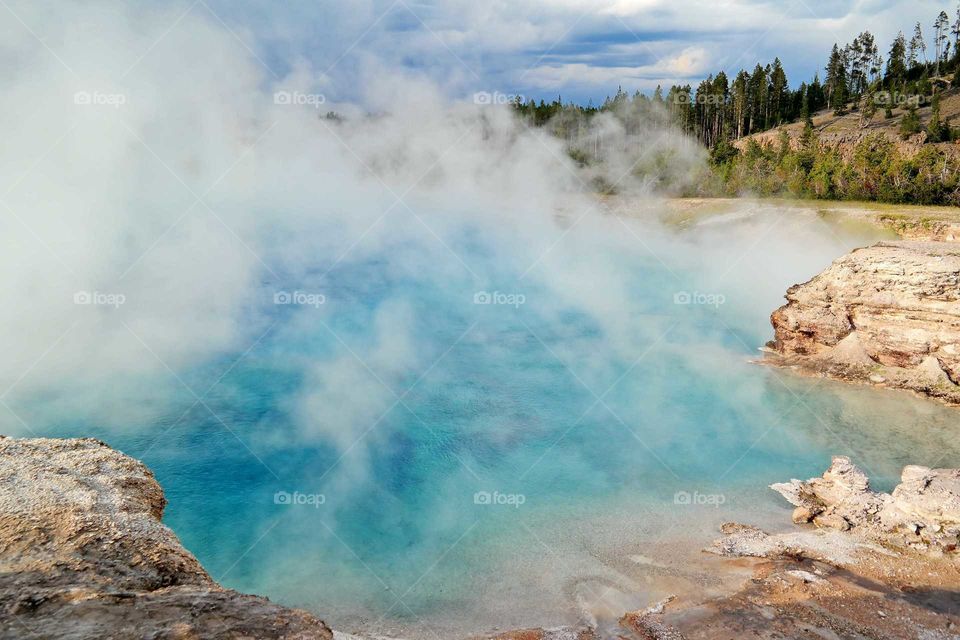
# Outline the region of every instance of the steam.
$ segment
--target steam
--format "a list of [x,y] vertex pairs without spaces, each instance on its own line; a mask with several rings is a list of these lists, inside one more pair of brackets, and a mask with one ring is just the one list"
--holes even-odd
[[[438,86],[412,72],[364,63],[364,106],[327,102],[324,75],[299,60],[285,78],[274,78],[235,36],[206,13],[66,7],[53,14],[17,5],[17,16],[38,27],[51,49],[8,20],[5,31],[2,131],[3,231],[0,389],[9,411],[0,412],[4,430],[15,433],[36,431],[68,414],[75,421],[120,426],[151,421],[171,398],[192,402],[268,335],[323,335],[333,347],[288,361],[304,385],[289,408],[307,434],[330,439],[343,450],[449,345],[416,328],[432,313],[423,298],[380,299],[375,310],[355,304],[361,293],[341,279],[346,267],[376,263],[375,278],[414,279],[448,299],[463,300],[465,318],[477,291],[525,292],[538,317],[548,326],[572,311],[591,319],[630,362],[670,325],[652,315],[653,306],[633,291],[638,258],[667,267],[662,276],[675,279],[677,270],[710,271],[710,262],[739,242],[747,252],[754,235],[704,232],[682,242],[654,222],[658,187],[682,184],[703,167],[703,151],[670,128],[662,113],[617,111],[557,138],[559,123],[533,130],[518,122],[508,107],[484,107],[447,97]],[[622,363],[589,360],[572,340],[557,353],[604,382]],[[590,190],[598,180],[634,197],[615,219]],[[277,306],[277,294],[319,295],[325,304]],[[347,312],[366,316],[373,341],[342,322]],[[779,299],[783,278],[770,278],[762,314]],[[588,153],[591,161],[580,167],[567,153]]]
[[[272,294],[305,281],[305,275],[380,255],[398,272],[425,272],[439,283],[469,277],[468,292],[486,285],[453,245],[471,224],[493,229],[490,244],[516,263],[547,250],[562,231],[556,224],[557,214],[574,219],[597,208],[560,141],[517,124],[507,108],[486,108],[445,98],[434,85],[411,74],[376,68],[367,69],[365,107],[330,104],[322,96],[324,76],[297,62],[289,76],[276,81],[232,34],[203,12],[117,10],[111,5],[63,8],[54,15],[18,4],[17,15],[56,47],[48,48],[12,20],[5,23],[3,99],[11,107],[0,117],[5,139],[0,165],[8,178],[3,195],[3,293],[0,386],[11,407],[42,393],[73,411],[83,409],[93,419],[123,423],[153,410],[134,400],[128,414],[104,398],[110,388],[137,395],[136,387],[147,385],[199,393],[181,378],[193,366],[246,349],[270,324]],[[296,104],[276,102],[278,91],[315,97]],[[24,428],[17,417],[4,415],[5,428]],[[344,121],[322,117],[328,109],[345,115]]]

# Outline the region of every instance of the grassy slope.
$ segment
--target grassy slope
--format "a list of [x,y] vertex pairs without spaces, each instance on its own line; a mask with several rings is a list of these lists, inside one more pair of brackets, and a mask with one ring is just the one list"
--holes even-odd
[[[925,133],[916,134],[906,141],[902,140],[899,134],[900,123],[907,110],[899,108],[893,109],[893,118],[887,119],[884,115],[884,109],[880,107],[871,121],[861,124],[861,115],[857,110],[837,117],[831,110],[820,111],[813,116],[813,122],[822,144],[839,147],[844,155],[850,153],[855,145],[867,135],[881,133],[897,143],[898,147],[907,154],[915,153],[925,141]],[[960,89],[950,89],[941,93],[941,117],[953,126],[960,126]],[[781,129],[787,131],[792,140],[797,140],[803,128],[802,122],[795,122],[771,130],[756,134],[736,142],[737,148],[742,148],[750,137],[764,144],[777,144]],[[931,109],[929,105],[918,110],[924,130],[930,118]],[[952,153],[960,154],[960,145],[953,143],[939,143],[938,147]]]

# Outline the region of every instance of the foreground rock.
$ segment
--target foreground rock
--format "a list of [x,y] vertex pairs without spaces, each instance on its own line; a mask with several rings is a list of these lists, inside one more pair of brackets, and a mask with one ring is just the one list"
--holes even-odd
[[771,355],[770,362],[807,372],[847,380],[910,390],[953,404],[960,403],[960,243],[898,241],[881,243],[868,248],[858,249],[834,262],[831,266],[808,282],[790,287],[786,296],[788,302],[771,315],[776,338],[768,345]]
[[818,526],[844,531],[851,530],[895,548],[909,547],[929,552],[948,553],[955,551],[960,543],[960,469],[933,469],[913,465],[903,468],[901,482],[891,494],[871,492],[868,477],[845,457],[835,457],[830,468],[820,478],[770,485],[796,507],[792,517],[796,524],[812,522]]
[[322,621],[305,612],[281,607],[265,599],[221,588],[160,520],[167,500],[153,475],[144,465],[95,440],[11,439],[0,436],[0,638],[126,639],[284,638],[290,640],[332,639],[332,633]]
[[707,551],[727,556],[761,559],[751,583],[735,596],[696,606],[671,620],[689,638],[862,638],[903,638],[960,639],[960,561],[956,552],[960,521],[960,469],[933,469],[910,465],[903,470],[901,484],[890,494],[871,491],[868,477],[845,457],[837,457],[821,478],[770,485],[795,506],[794,522],[815,524],[788,533],[770,534],[749,525],[727,523],[721,528],[726,535]]
[[906,551],[915,551],[933,557],[960,559],[960,469],[932,469],[911,464],[903,469],[900,483],[890,494],[871,491],[868,477],[845,456],[833,457],[831,466],[821,477],[773,484],[769,486],[794,506],[793,521],[797,524],[813,523],[819,531],[808,530],[771,536],[753,526],[728,523],[722,527],[727,537],[716,542],[711,551],[725,555],[763,557],[767,558],[786,555],[803,556],[842,565],[855,564],[860,551],[866,550],[895,557]]

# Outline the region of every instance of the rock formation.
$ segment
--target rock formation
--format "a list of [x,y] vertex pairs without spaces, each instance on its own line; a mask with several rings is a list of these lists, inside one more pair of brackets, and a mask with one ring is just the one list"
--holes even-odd
[[793,521],[797,524],[813,523],[819,531],[804,531],[770,535],[752,526],[728,522],[721,529],[727,536],[716,542],[710,551],[721,555],[767,557],[786,555],[801,555],[841,565],[855,563],[858,550],[867,549],[895,556],[898,551],[920,552],[935,557],[948,556],[956,559],[960,540],[960,469],[934,469],[910,464],[903,469],[900,483],[890,494],[871,491],[868,477],[845,456],[835,456],[828,470],[821,477],[773,484],[769,486],[794,506]]
[[867,476],[846,457],[839,456],[834,458],[830,468],[820,477],[805,481],[795,480],[770,486],[795,506],[793,520],[797,523],[813,522],[817,527],[855,531],[863,536],[881,541],[888,547],[909,547],[932,552],[954,552],[960,544],[960,469],[934,469],[913,465],[903,468],[900,484],[890,494],[871,491]]
[[0,638],[117,639],[248,639],[329,640],[333,634],[322,621],[305,612],[276,605],[265,598],[242,594],[220,587],[160,520],[166,503],[161,487],[144,465],[95,440],[13,439],[0,436]]
[[817,525],[772,535],[752,526],[728,522],[721,527],[725,536],[705,551],[726,556],[758,559],[753,578],[741,592],[697,608],[695,616],[684,616],[678,611],[664,622],[675,624],[689,640],[724,638],[880,638],[886,639],[931,638],[955,640],[960,622],[960,555],[955,551],[960,528],[960,469],[932,469],[916,466],[904,467],[901,484],[890,494],[871,491],[868,478],[846,457],[836,457],[821,478],[770,485],[796,507],[793,521]]
[[771,362],[809,372],[848,380],[912,390],[954,404],[960,403],[960,244],[918,241],[895,241],[856,250],[834,262],[831,266],[808,282],[790,287],[786,296],[788,302],[771,315],[776,337],[768,346],[772,356]]

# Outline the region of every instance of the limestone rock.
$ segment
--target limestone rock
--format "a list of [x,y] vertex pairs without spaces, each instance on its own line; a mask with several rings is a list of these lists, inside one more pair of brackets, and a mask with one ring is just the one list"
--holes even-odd
[[[872,538],[896,545],[906,545],[939,552],[952,552],[960,543],[960,469],[934,469],[912,465],[903,468],[900,484],[890,494],[871,491],[868,477],[845,456],[836,456],[823,476],[805,481],[793,480],[787,483],[772,484],[771,488],[779,493],[796,507],[793,516],[794,523],[812,522],[818,527],[842,531],[853,530]],[[760,538],[762,533],[752,532],[752,538]]]
[[113,450],[98,440],[11,439],[0,436],[0,638],[58,638],[71,640],[165,638],[203,639],[280,638],[291,640],[330,640],[332,633],[322,621],[305,612],[276,605],[265,598],[242,594],[220,587],[160,520],[167,500],[151,472],[141,463]]
[[813,520],[818,526],[843,530],[862,523],[879,513],[888,497],[870,491],[869,478],[845,456],[837,456],[821,478],[814,478],[807,481],[792,480],[788,483],[778,483],[769,486],[798,508],[794,513],[794,522]]
[[776,337],[768,346],[776,355],[771,362],[829,376],[908,389],[960,405],[960,244],[945,242],[917,241],[895,241],[856,250],[841,258],[808,282],[791,287],[786,294],[787,303],[770,315]]
[[886,531],[907,533],[909,542],[937,547],[950,551],[954,550],[960,542],[960,469],[931,469],[926,467],[910,465],[904,468],[901,477],[901,482],[892,493],[893,500],[880,514],[880,521]]

